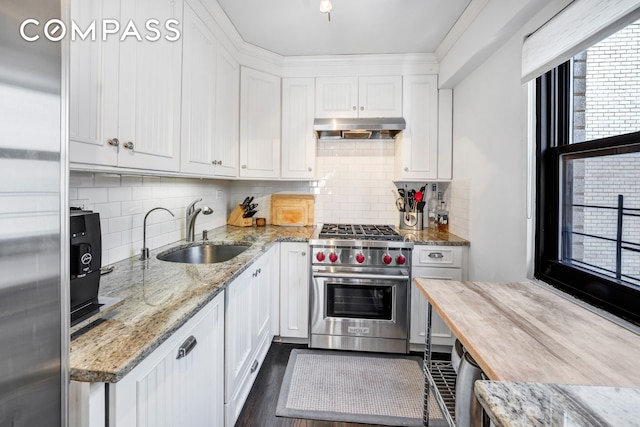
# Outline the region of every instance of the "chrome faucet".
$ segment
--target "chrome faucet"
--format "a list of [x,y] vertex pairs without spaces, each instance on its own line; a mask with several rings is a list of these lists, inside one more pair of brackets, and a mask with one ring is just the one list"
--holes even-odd
[[147,260],[149,257],[149,250],[146,246],[146,222],[147,218],[152,211],[157,210],[164,210],[171,214],[174,218],[175,216],[171,211],[166,208],[162,207],[156,207],[151,209],[146,213],[146,214],[143,221],[143,246],[141,250],[141,255],[140,259],[143,260]]
[[207,206],[202,206],[204,207],[195,209],[195,204],[203,200],[200,198],[189,204],[186,209],[186,213],[185,218],[186,224],[185,228],[186,232],[185,240],[188,242],[193,242],[195,239],[195,230],[194,226],[197,215],[202,212],[205,216],[213,213],[213,210]]

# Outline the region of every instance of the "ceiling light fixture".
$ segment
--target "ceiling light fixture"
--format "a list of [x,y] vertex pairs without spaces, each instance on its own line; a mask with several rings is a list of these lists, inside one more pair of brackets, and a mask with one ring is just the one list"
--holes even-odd
[[332,5],[331,0],[320,0],[320,12],[323,13],[327,13],[328,15],[328,19],[330,22],[330,13],[332,9]]

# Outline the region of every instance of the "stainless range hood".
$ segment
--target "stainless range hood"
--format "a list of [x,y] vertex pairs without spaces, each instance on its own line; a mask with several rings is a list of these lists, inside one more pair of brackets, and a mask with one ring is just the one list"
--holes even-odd
[[405,119],[401,117],[395,118],[343,118],[327,119],[323,118],[314,120],[314,130],[318,140],[364,139],[393,139],[400,132],[406,128],[406,124]]

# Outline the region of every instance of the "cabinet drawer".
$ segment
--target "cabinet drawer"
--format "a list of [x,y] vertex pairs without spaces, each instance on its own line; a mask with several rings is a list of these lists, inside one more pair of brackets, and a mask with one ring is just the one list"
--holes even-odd
[[413,250],[412,257],[413,266],[428,266],[454,268],[462,268],[462,255],[463,247],[459,246],[415,246]]

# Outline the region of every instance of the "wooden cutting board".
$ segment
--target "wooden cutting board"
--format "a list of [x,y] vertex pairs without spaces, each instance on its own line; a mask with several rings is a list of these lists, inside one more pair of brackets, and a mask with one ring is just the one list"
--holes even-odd
[[273,225],[288,226],[309,226],[314,224],[314,196],[303,194],[273,194],[271,197],[271,222]]

